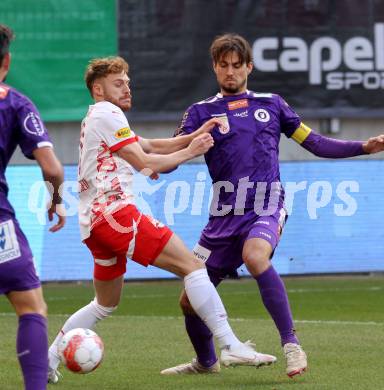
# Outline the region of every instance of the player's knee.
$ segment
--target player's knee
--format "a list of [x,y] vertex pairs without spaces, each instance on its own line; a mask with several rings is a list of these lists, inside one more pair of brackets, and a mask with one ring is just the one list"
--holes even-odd
[[252,250],[254,251],[243,251],[243,259],[244,263],[249,271],[253,276],[257,276],[264,271],[270,266],[270,261],[269,254],[262,251]]
[[256,252],[245,252],[243,255],[243,260],[246,265],[259,264],[261,264],[269,261],[269,256],[266,255],[262,253]]
[[94,298],[94,300],[89,304],[91,305],[95,315],[99,320],[101,320],[108,317],[112,315],[112,314],[117,308],[117,306],[108,307],[104,306],[103,306],[98,303],[96,298]]
[[269,262],[270,257],[273,250],[272,244],[264,239],[257,238],[253,238],[246,241],[243,248],[242,254],[244,263],[249,264],[260,264],[264,263]]

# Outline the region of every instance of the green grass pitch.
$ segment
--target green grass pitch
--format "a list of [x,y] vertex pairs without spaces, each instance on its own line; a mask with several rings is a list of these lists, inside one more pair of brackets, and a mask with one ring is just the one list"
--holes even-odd
[[[309,370],[301,377],[290,379],[285,374],[285,366],[277,332],[261,302],[256,284],[250,279],[223,282],[219,290],[229,314],[233,328],[242,340],[252,339],[257,345],[258,350],[276,355],[279,359],[275,366],[258,369],[247,367],[224,369],[217,375],[165,377],[159,374],[161,369],[190,360],[194,355],[186,336],[177,301],[181,286],[181,281],[127,282],[119,308],[113,316],[98,324],[96,331],[103,338],[106,349],[103,363],[95,372],[85,375],[76,375],[62,368],[63,378],[58,385],[49,385],[50,389],[65,390],[102,390],[115,389],[150,390],[173,389],[188,390],[207,389],[222,390],[226,389],[311,390],[353,390],[384,389],[384,276],[345,277],[285,278],[299,337],[309,357]],[[44,286],[45,295],[49,308],[49,332],[51,341],[68,314],[90,301],[93,296],[92,286],[88,283],[78,284],[49,284]],[[22,390],[22,382],[15,351],[16,318],[4,296],[0,301],[0,390]]]

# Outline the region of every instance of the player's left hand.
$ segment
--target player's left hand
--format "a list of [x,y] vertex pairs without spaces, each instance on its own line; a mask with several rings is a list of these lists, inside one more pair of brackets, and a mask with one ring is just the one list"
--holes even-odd
[[383,134],[378,136],[369,138],[364,144],[363,142],[363,149],[365,153],[370,154],[377,153],[383,151],[384,151],[384,136]]
[[54,225],[49,228],[49,231],[54,232],[58,231],[64,227],[66,221],[65,210],[62,204],[54,204],[52,203],[48,210],[48,217],[49,221],[53,221],[54,215],[58,215],[58,222]]

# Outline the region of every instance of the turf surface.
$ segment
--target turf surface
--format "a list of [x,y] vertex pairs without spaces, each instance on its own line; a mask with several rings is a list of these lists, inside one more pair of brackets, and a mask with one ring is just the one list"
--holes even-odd
[[[309,358],[310,369],[305,375],[291,380],[284,374],[285,366],[277,333],[262,304],[254,280],[226,281],[218,288],[231,318],[231,325],[242,340],[250,339],[257,343],[258,350],[274,354],[279,358],[276,366],[257,369],[246,367],[225,369],[218,375],[164,377],[159,374],[161,369],[190,360],[194,356],[192,348],[187,340],[177,302],[181,285],[180,281],[127,283],[121,303],[114,316],[98,324],[97,331],[105,342],[106,350],[104,362],[95,372],[87,375],[75,375],[62,368],[63,378],[58,385],[49,385],[49,389],[81,389],[85,390],[124,389],[140,390],[183,389],[265,389],[274,390],[293,389],[307,390],[328,389],[347,390],[384,389],[383,349],[384,345],[384,277],[326,277],[285,279],[296,323],[297,332]],[[1,298],[0,306],[0,390],[22,390],[22,382],[15,352],[15,339],[17,320],[5,298]],[[85,284],[49,284],[44,286],[45,297],[49,307],[50,341],[67,315],[90,301],[93,296],[92,285]]]

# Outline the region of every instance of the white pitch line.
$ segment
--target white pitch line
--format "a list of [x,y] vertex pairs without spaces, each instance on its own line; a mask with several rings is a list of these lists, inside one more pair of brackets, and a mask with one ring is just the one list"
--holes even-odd
[[[335,325],[354,325],[361,326],[359,325],[368,326],[384,326],[384,322],[368,321],[348,321],[326,320],[294,320],[295,323],[312,324]],[[173,320],[177,320],[182,321],[184,317],[180,316],[152,316],[130,315],[120,315],[116,314],[109,318],[111,319],[116,318],[137,319],[141,320],[144,319]],[[265,319],[243,318],[229,318],[229,322],[271,322],[271,320]],[[51,314],[47,317],[60,318],[67,318],[71,314]],[[15,313],[0,313],[0,317],[15,317]]]
[[313,324],[317,324],[338,325],[372,325],[374,326],[379,325],[383,326],[384,322],[366,321],[368,322],[360,321],[346,321],[326,320],[294,320],[295,323]]
[[[371,286],[373,287],[361,288],[342,288],[320,289],[287,289],[287,293],[311,293],[334,292],[340,292],[363,291],[379,291],[384,290],[384,287],[378,286]],[[152,298],[150,299],[173,297],[179,297],[179,293],[175,294],[130,294],[126,291],[122,299],[143,299]],[[220,295],[225,296],[229,295],[233,296],[238,295],[252,295],[259,294],[258,290],[256,287],[254,291],[245,291],[225,292],[221,292]],[[44,299],[48,302],[53,301],[63,301],[70,300],[73,298],[65,297],[47,297]],[[125,289],[129,290],[129,286]],[[92,300],[92,298],[89,299]]]

